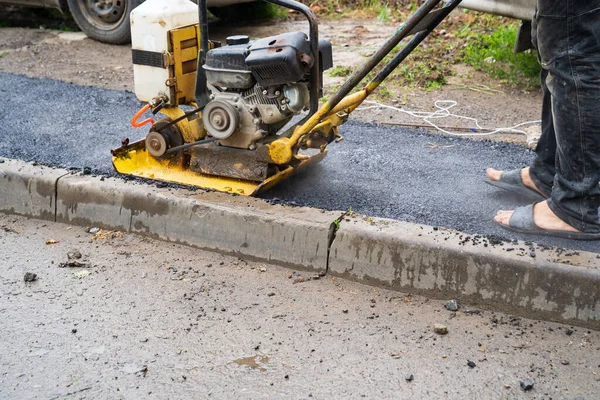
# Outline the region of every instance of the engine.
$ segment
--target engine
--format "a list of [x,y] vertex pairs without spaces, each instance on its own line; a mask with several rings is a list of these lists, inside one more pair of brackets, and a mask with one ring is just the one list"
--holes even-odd
[[[252,41],[246,36],[239,35],[227,38],[227,45],[215,48],[207,52],[204,68],[210,95],[210,101],[203,110],[203,120],[206,131],[212,136],[218,139],[221,146],[255,150],[258,141],[276,133],[294,116],[307,108],[310,101],[310,72],[315,57],[311,53],[309,40],[303,32],[293,32]],[[333,66],[331,44],[328,40],[319,39],[319,74]]]

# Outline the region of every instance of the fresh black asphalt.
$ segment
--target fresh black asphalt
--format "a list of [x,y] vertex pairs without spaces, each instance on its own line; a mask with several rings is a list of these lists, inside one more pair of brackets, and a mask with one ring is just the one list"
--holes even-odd
[[[351,207],[355,211],[369,216],[390,218],[456,229],[472,234],[494,235],[509,239],[522,239],[566,248],[600,252],[600,243],[575,241],[513,234],[494,225],[491,219],[498,209],[510,209],[525,203],[504,192],[483,183],[484,171],[487,166],[504,169],[526,166],[532,159],[532,153],[522,146],[486,141],[477,141],[442,136],[412,129],[402,129],[349,120],[341,129],[344,141],[329,145],[329,155],[319,164],[264,194],[264,198],[288,204],[304,205],[333,210],[345,210]],[[95,174],[113,175],[109,149],[119,146],[122,138],[142,139],[146,129],[133,129],[128,122],[141,105],[132,93],[76,85],[52,80],[31,78],[0,72],[0,97],[3,103],[0,113],[0,156],[38,162],[47,165],[79,169],[90,167]]]

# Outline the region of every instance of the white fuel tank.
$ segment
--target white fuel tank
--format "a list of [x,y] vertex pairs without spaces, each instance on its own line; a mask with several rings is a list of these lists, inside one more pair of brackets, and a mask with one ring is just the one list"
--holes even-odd
[[130,17],[132,45],[132,53],[134,80],[134,90],[137,98],[142,101],[148,102],[160,93],[169,96],[169,88],[166,83],[169,78],[169,68],[165,64],[164,54],[169,50],[169,41],[168,32],[173,29],[198,24],[198,6],[190,0],[147,0],[132,11]]

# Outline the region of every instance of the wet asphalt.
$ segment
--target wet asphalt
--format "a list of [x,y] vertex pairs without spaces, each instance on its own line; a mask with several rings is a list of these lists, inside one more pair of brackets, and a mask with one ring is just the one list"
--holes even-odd
[[[542,244],[600,253],[600,243],[520,235],[506,231],[494,225],[491,219],[498,209],[509,209],[528,203],[485,184],[483,178],[487,167],[506,169],[526,166],[534,155],[523,146],[487,141],[477,141],[443,136],[413,129],[387,127],[373,123],[349,121],[340,130],[345,140],[329,145],[329,154],[320,164],[266,193],[261,197],[284,203],[310,206],[332,210],[345,210],[351,207],[355,211],[369,216],[390,218],[461,230],[470,234],[494,235],[509,239],[531,240]],[[109,149],[119,146],[123,136],[135,140],[145,137],[145,129],[133,129],[128,122],[141,105],[133,93],[81,86],[54,80],[32,78],[0,72],[0,96],[4,101],[0,114],[0,156],[66,168],[81,169],[89,166],[95,174],[113,175]]]

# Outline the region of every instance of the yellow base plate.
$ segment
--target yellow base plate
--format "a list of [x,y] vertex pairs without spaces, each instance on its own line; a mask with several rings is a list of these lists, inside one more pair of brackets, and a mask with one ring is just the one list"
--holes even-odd
[[113,166],[118,173],[149,179],[192,186],[229,193],[235,193],[248,196],[254,196],[261,192],[273,187],[299,170],[323,160],[327,152],[319,153],[301,160],[296,167],[289,166],[262,182],[256,182],[225,177],[221,177],[203,174],[192,171],[185,166],[175,164],[168,160],[160,160],[150,156],[145,147],[143,140],[113,151]]

